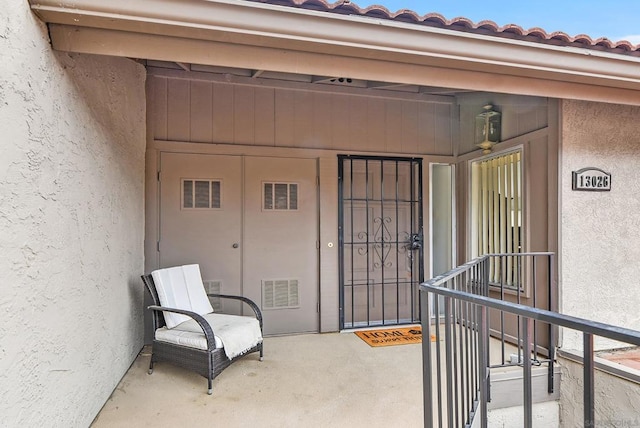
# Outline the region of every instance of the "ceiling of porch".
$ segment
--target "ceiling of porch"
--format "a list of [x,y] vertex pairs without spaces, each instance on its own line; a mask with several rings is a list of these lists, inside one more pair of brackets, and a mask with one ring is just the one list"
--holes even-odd
[[334,76],[279,72],[256,69],[226,67],[178,62],[174,62],[151,60],[139,60],[147,67],[172,70],[181,70],[187,72],[209,73],[219,75],[234,76],[272,82],[294,82],[315,85],[321,85],[327,89],[334,87],[352,88],[358,90],[379,90],[402,94],[422,94],[454,97],[462,93],[470,93],[475,91],[457,88],[416,85],[385,81],[378,81],[358,79],[347,76],[334,75]]

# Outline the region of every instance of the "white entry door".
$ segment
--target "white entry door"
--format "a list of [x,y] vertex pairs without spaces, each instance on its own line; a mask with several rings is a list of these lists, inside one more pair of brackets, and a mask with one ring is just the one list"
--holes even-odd
[[[191,263],[200,263],[204,282],[209,292],[244,295],[255,301],[263,311],[265,334],[280,334],[306,332],[316,332],[318,328],[318,251],[316,246],[318,230],[316,167],[316,160],[170,153],[161,153],[160,209],[160,267]],[[218,303],[225,312],[240,313],[240,307],[225,300]]]

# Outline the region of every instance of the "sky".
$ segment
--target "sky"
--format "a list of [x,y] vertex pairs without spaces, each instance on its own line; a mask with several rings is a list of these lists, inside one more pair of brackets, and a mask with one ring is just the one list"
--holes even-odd
[[640,44],[640,0],[528,0],[490,0],[486,1],[472,0],[351,0],[362,8],[374,4],[383,5],[392,12],[402,9],[410,9],[421,15],[433,12],[440,13],[446,18],[465,17],[476,23],[485,20],[495,21],[500,27],[507,24],[516,24],[526,29],[539,27],[548,32],[561,31],[573,36],[585,34],[594,39],[605,37],[613,41],[627,40],[635,44]]

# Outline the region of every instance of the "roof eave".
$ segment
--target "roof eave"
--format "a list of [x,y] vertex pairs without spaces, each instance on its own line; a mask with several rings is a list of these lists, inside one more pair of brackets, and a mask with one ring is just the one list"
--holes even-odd
[[[90,29],[121,32],[132,37],[141,36],[172,38],[325,55],[440,68],[522,78],[531,78],[620,89],[640,90],[640,58],[591,49],[552,45],[458,31],[361,16],[343,15],[236,0],[112,0],[108,2],[97,0],[31,0],[33,11],[45,22],[75,29]],[[52,32],[52,43],[56,49],[73,50],[72,45],[77,42],[67,30],[63,38]],[[134,57],[139,53],[133,43],[123,43],[117,48],[108,51]],[[95,42],[95,53],[102,53],[111,41],[105,38],[102,44]],[[75,31],[77,39],[90,32]]]

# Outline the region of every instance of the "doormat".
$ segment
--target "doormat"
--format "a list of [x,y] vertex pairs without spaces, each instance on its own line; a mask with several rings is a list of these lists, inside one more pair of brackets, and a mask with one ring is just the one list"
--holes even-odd
[[[420,326],[413,326],[411,327],[407,327],[371,330],[364,330],[353,332],[359,337],[368,344],[373,347],[379,347],[418,343],[422,343],[422,331]],[[431,341],[436,341],[435,335],[431,335]]]

